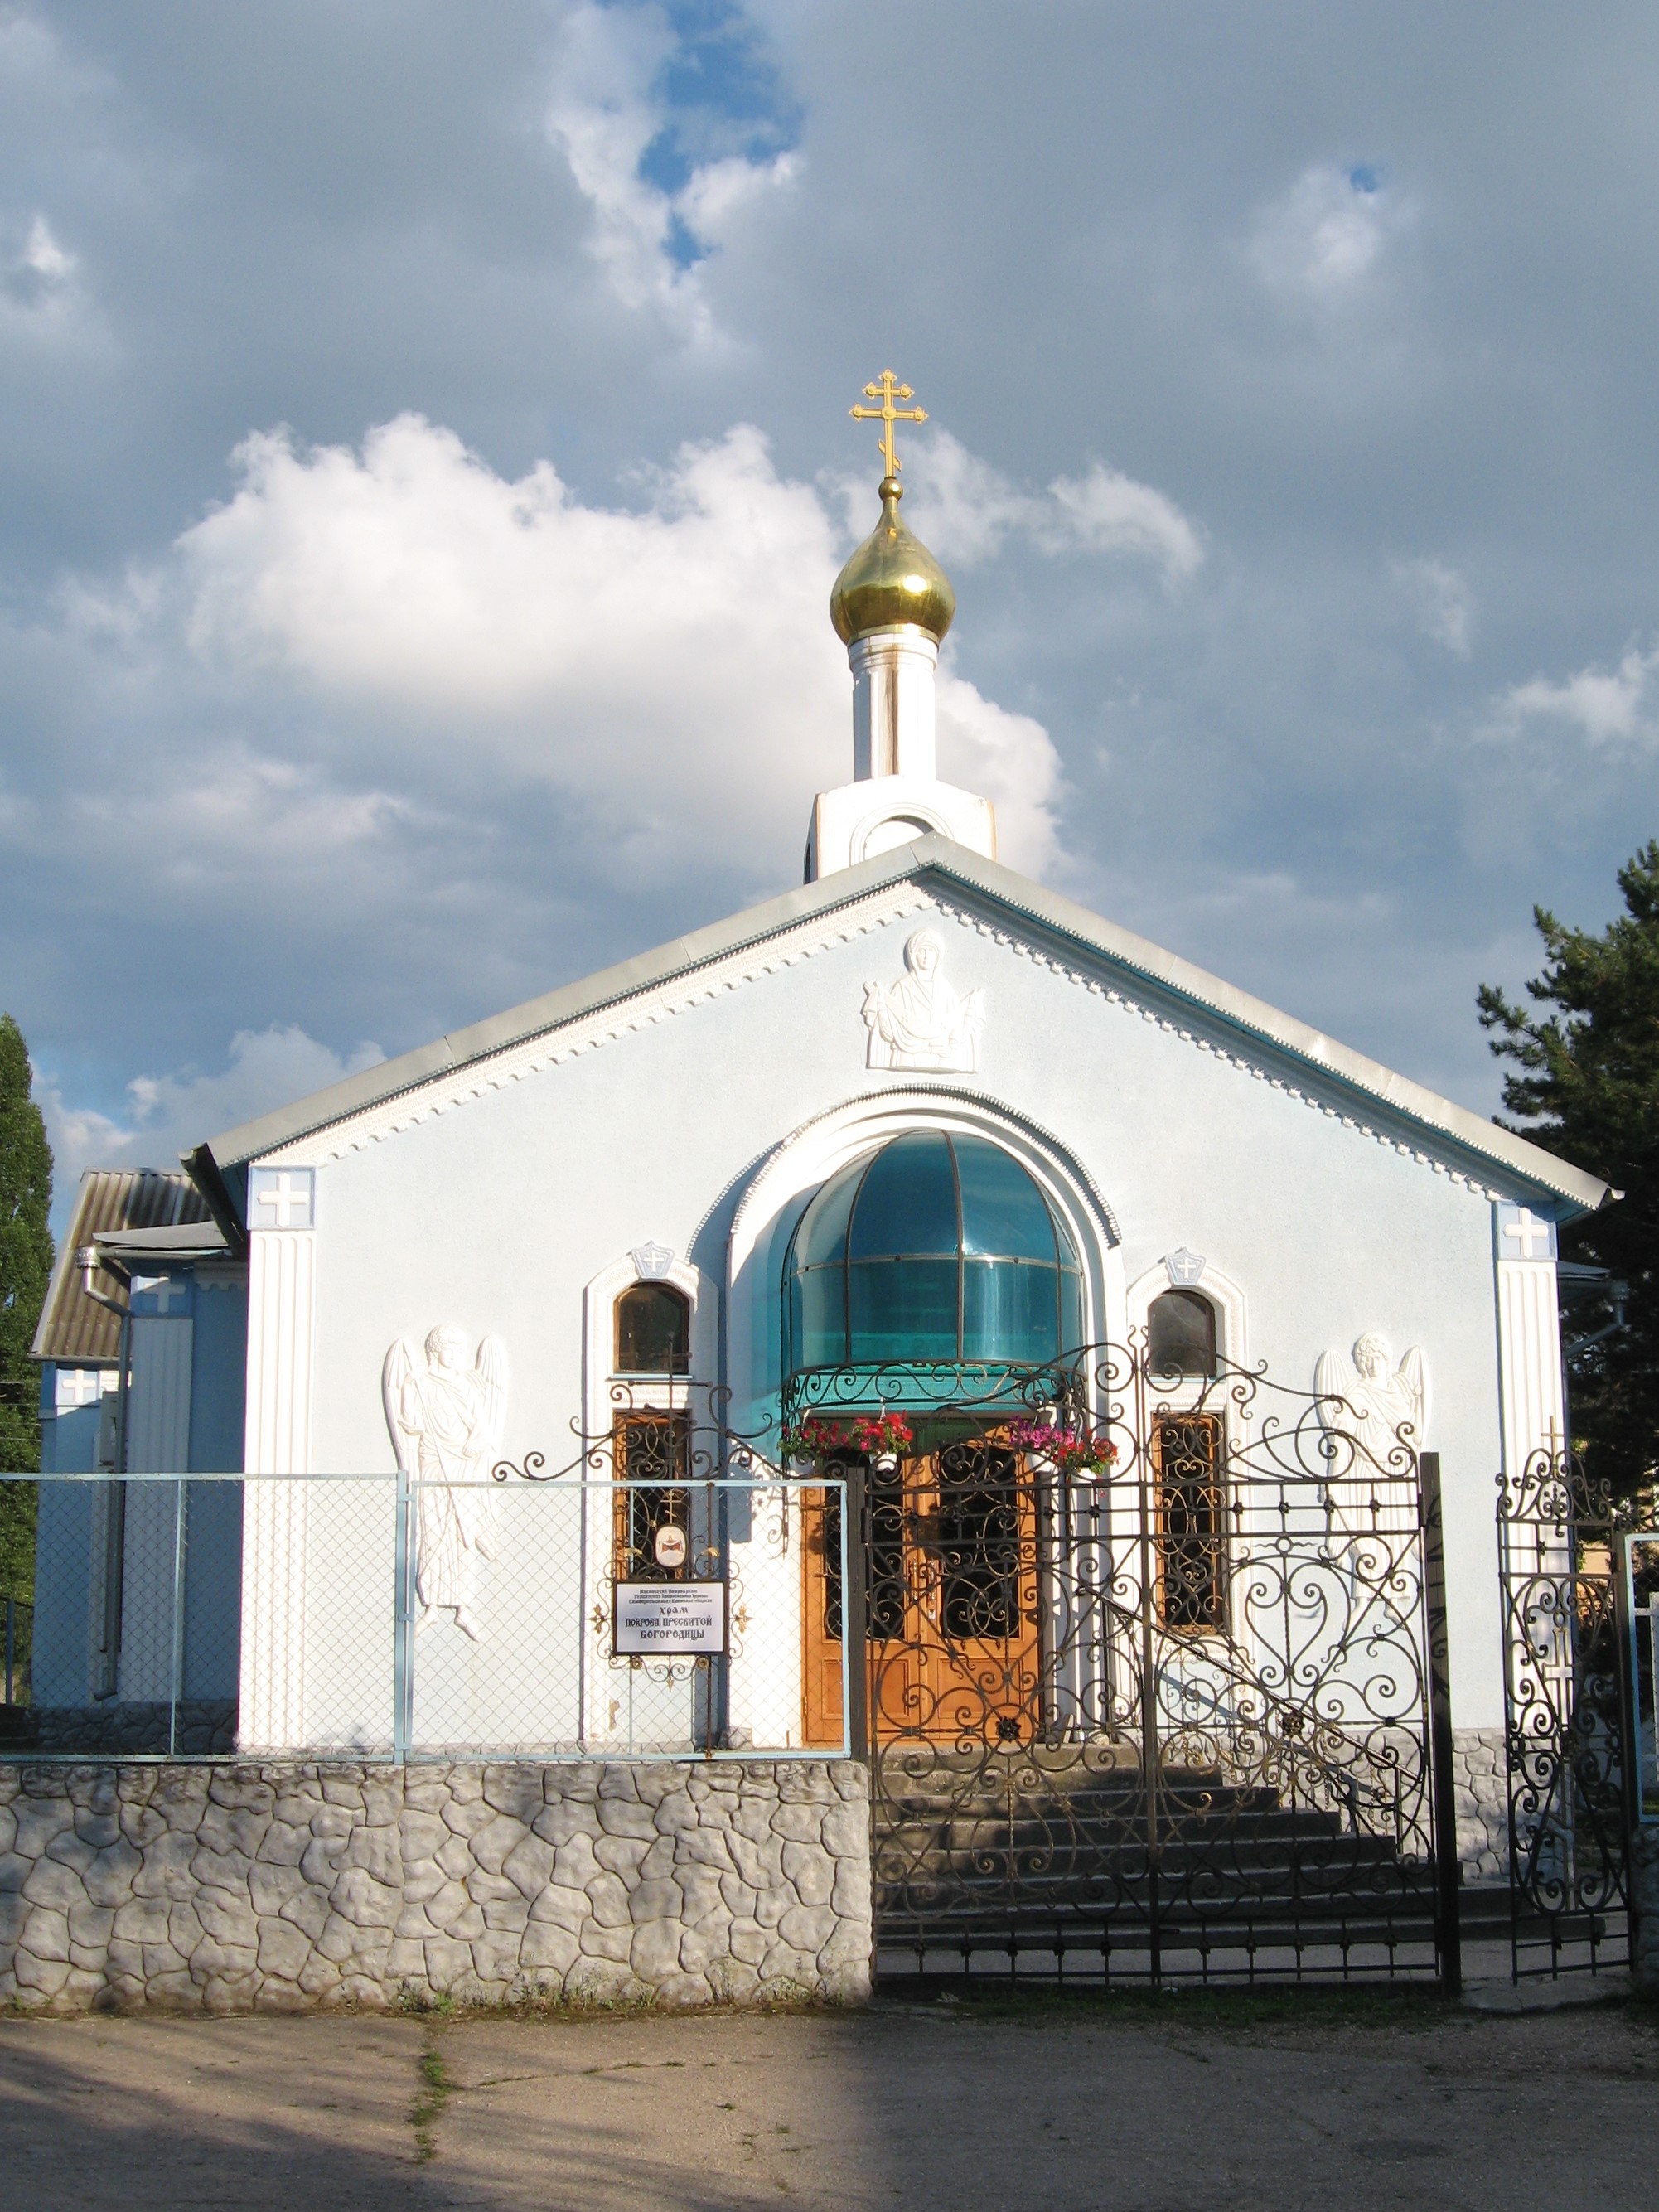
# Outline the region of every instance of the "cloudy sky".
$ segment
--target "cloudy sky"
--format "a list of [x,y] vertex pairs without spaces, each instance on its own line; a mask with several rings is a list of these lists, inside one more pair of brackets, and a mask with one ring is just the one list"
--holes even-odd
[[811,793],[850,772],[849,680],[824,611],[836,567],[874,518],[875,441],[845,410],[890,362],[932,411],[907,449],[908,516],[951,568],[960,607],[941,703],[942,772],[994,796],[1013,864],[1468,1103],[1496,1103],[1473,989],[1534,972],[1533,902],[1597,924],[1614,908],[1613,868],[1659,825],[1658,13],[1632,5],[1148,0],[618,2],[56,0],[0,9],[0,995],[26,1028],[67,1181],[82,1164],[149,1162],[248,1114],[780,890],[796,879]]

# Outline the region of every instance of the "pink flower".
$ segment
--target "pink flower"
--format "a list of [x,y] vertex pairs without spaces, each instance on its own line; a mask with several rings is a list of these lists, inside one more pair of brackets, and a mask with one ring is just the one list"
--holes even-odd
[[1058,1424],[1050,1425],[1031,1420],[1021,1420],[1010,1425],[1009,1441],[1018,1449],[1044,1457],[1062,1474],[1097,1474],[1106,1470],[1119,1456],[1118,1448],[1103,1431],[1097,1433]]

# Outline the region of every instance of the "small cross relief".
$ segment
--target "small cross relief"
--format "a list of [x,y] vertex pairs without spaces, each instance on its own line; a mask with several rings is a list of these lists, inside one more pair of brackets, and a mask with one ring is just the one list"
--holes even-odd
[[129,1308],[135,1320],[190,1321],[194,1310],[193,1285],[190,1275],[134,1273],[131,1279]]
[[251,1172],[249,1226],[252,1230],[310,1230],[314,1228],[314,1170],[310,1169],[287,1169],[254,1168]]
[[1533,1214],[1528,1206],[1501,1203],[1498,1208],[1498,1249],[1500,1257],[1510,1260],[1548,1261],[1555,1257],[1555,1224]]

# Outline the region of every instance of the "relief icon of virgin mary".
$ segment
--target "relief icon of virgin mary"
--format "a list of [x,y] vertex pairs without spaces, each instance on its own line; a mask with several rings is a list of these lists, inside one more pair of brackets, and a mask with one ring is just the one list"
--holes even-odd
[[866,983],[862,1012],[869,1035],[866,1066],[877,1069],[971,1073],[976,1070],[977,1043],[986,1019],[982,989],[960,995],[943,975],[944,942],[935,930],[923,929],[910,936],[904,947],[906,975],[889,988],[873,981]]

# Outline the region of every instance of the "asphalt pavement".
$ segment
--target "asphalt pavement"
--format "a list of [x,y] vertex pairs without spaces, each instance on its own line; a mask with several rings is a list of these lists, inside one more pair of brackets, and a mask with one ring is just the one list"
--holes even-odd
[[609,2212],[776,2205],[936,2212],[1376,2212],[1546,2202],[1553,2212],[1619,2212],[1659,2204],[1659,2010],[1627,2004],[1512,2016],[1362,1995],[1322,2001],[1291,1996],[1263,2004],[1188,1996],[1136,2001],[884,2002],[865,2013],[651,2016],[320,2016],[222,2020],[0,2018],[0,2200],[10,2212],[149,2212],[149,2208],[515,2208]]

